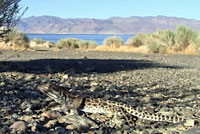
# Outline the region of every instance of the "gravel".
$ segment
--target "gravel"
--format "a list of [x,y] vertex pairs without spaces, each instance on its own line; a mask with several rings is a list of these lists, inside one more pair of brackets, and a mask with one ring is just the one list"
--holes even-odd
[[58,119],[66,116],[59,113],[46,114],[51,110],[53,101],[36,89],[37,85],[44,82],[51,82],[66,87],[69,91],[79,95],[97,97],[119,101],[149,112],[159,112],[163,114],[176,114],[186,116],[191,120],[184,124],[175,124],[154,122],[139,120],[134,127],[129,127],[125,125],[119,129],[110,128],[101,123],[98,128],[92,129],[85,133],[148,133],[171,133],[175,134],[184,133],[190,133],[200,127],[199,118],[200,112],[200,56],[194,55],[178,55],[156,54],[141,54],[131,53],[109,52],[103,52],[76,50],[70,50],[64,49],[59,51],[51,49],[37,49],[39,50],[25,51],[21,52],[8,50],[1,50],[2,54],[0,58],[2,62],[0,64],[0,108],[0,133],[79,133],[80,130],[70,130],[66,123],[60,123]]

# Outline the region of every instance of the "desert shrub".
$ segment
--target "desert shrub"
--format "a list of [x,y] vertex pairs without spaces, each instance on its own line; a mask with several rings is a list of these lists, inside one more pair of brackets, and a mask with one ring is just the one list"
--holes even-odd
[[[157,53],[165,53],[165,52],[169,46],[169,44],[171,44],[173,41],[172,37],[170,36],[171,34],[171,32],[167,30],[162,31],[160,30],[154,33],[149,35],[146,42],[146,46],[149,48],[150,52]],[[171,41],[172,39],[172,42]]]
[[11,43],[11,47],[19,49],[24,49],[29,48],[29,40],[28,36],[23,33],[20,32],[15,29],[12,29],[6,36],[6,41],[5,41],[6,43],[10,42]]
[[193,30],[188,27],[186,27],[182,25],[178,26],[178,27],[175,32],[176,36],[175,37],[175,45],[173,47],[174,50],[179,51],[183,50],[188,47],[190,43],[196,43],[196,42],[198,39],[198,34],[197,32]]
[[78,44],[79,48],[84,49],[92,49],[97,47],[98,46],[97,42],[96,42],[92,40],[79,40]]
[[200,54],[200,37],[199,34],[196,40],[194,44],[193,42],[193,47],[196,54]]
[[47,41],[42,40],[44,39],[38,38],[34,38],[32,41],[38,44],[42,44],[46,42]]
[[127,45],[133,47],[139,47],[143,45],[145,45],[146,36],[148,35],[142,34],[137,34],[136,36],[132,37],[127,40]]
[[167,46],[161,42],[157,40],[158,41],[154,40],[150,40],[148,43],[148,47],[150,51],[150,52],[157,53],[165,53],[167,48]]
[[70,38],[68,39],[63,39],[59,40],[57,46],[59,49],[64,48],[79,48],[79,46],[78,41],[79,43],[78,39]]
[[172,47],[175,43],[175,33],[170,30],[161,30],[163,31],[159,31],[157,32],[160,42],[165,43],[165,46],[168,47]]
[[49,41],[49,45],[53,47],[56,47],[56,43],[51,41],[50,43]]
[[125,43],[123,41],[120,37],[114,36],[110,37],[109,37],[104,40],[103,45],[111,47],[117,47],[117,48],[123,45]]
[[99,44],[95,41],[91,40],[90,39],[88,48],[91,48],[92,49],[97,47],[98,45]]
[[80,48],[81,49],[96,48],[98,46],[97,42],[90,40],[82,40],[70,38],[68,39],[62,39],[58,41],[57,47],[61,49],[62,48],[71,48],[76,49]]

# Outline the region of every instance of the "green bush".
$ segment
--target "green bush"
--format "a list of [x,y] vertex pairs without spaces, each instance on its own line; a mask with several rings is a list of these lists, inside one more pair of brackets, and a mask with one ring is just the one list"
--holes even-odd
[[59,40],[57,46],[59,49],[64,48],[79,48],[78,41],[79,43],[78,39],[70,38],[68,39],[63,39]]
[[90,39],[88,48],[91,48],[92,49],[97,47],[98,45],[99,44],[95,41],[91,40]]
[[24,49],[29,48],[29,40],[28,36],[27,36],[23,33],[20,32],[15,29],[13,29],[7,34],[6,38],[6,42],[10,42],[11,43],[11,47],[17,48],[21,48]]
[[95,48],[98,46],[97,42],[90,40],[82,40],[70,38],[68,39],[62,39],[58,41],[57,47],[61,49],[62,48],[67,48],[80,49],[78,48],[82,49]]
[[186,48],[192,43],[196,44],[198,41],[198,33],[187,27],[180,25],[176,30],[175,32],[174,32],[170,30],[160,30],[150,35],[147,42],[147,45],[151,52],[158,53],[163,53],[168,49],[170,49],[178,51],[184,50]]
[[168,35],[168,33],[171,33],[167,30],[165,30],[163,31],[160,30],[154,33],[149,35],[146,42],[146,46],[148,47],[151,52],[156,53],[164,53],[167,49],[170,43],[169,39],[170,41],[170,39]]
[[79,48],[84,49],[90,49],[88,48],[92,49],[97,47],[98,46],[97,42],[96,42],[92,40],[79,40],[78,44]]
[[199,34],[194,44],[193,42],[193,45],[195,46],[193,46],[195,50],[194,51],[198,54],[200,54],[200,37]]
[[173,47],[174,50],[179,51],[183,50],[188,47],[190,43],[196,43],[196,42],[198,39],[198,33],[195,31],[189,28],[182,25],[178,26],[178,27],[175,32],[176,36],[175,37],[175,45]]
[[127,45],[133,47],[139,47],[145,45],[146,36],[148,35],[145,34],[137,34],[136,36],[132,37],[127,40]]
[[149,40],[148,46],[149,50],[154,53],[165,53],[167,48],[168,47],[164,44],[163,44],[159,41],[151,40],[150,42]]
[[44,39],[38,38],[34,38],[32,41],[38,44],[42,44],[46,42],[47,41],[42,40]]
[[117,47],[117,48],[123,45],[125,43],[123,41],[120,37],[114,36],[110,37],[109,37],[104,40],[103,45],[111,47]]
[[175,43],[175,33],[170,30],[162,30],[164,31],[159,31],[157,32],[159,40],[163,43],[165,43],[165,46],[170,47],[172,47]]

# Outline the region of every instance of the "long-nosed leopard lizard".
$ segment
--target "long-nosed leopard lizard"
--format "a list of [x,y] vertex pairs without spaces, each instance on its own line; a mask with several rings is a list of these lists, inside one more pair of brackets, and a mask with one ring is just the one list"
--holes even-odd
[[117,116],[121,118],[124,118],[129,124],[135,121],[134,119],[138,118],[146,120],[155,121],[161,121],[177,123],[178,122],[185,121],[185,118],[180,117],[176,116],[171,116],[153,113],[151,113],[140,111],[128,105],[118,102],[108,100],[104,100],[99,98],[88,98],[77,96],[74,95],[68,92],[62,87],[52,84],[43,84],[39,86],[38,85],[39,90],[44,93],[52,99],[53,99],[58,103],[65,107],[67,109],[79,110],[84,112],[86,113],[103,114],[109,116]]

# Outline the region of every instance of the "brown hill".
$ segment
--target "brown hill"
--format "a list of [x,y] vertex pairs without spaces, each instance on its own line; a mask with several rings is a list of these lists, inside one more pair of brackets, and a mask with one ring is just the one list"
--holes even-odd
[[17,25],[17,29],[18,29],[23,32],[28,33],[43,33],[64,34],[128,34],[147,33],[151,33],[156,31],[159,29],[170,29],[174,30],[179,24],[184,24],[182,25],[188,26],[197,31],[200,32],[200,21],[198,20],[181,18],[173,17],[160,16],[154,17],[151,16],[147,17],[138,17],[134,16],[125,18],[119,17],[113,17],[105,20],[101,19],[76,18],[72,19],[71,18],[67,19],[60,18],[58,17],[48,16],[44,16],[36,17],[32,16],[32,17],[25,18],[21,20],[21,22]]

